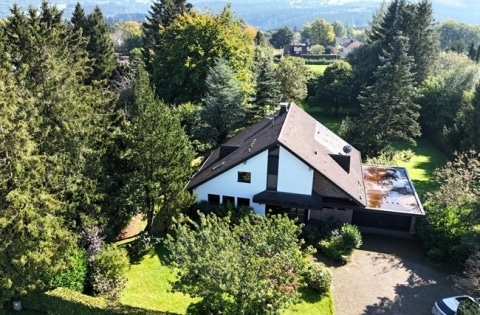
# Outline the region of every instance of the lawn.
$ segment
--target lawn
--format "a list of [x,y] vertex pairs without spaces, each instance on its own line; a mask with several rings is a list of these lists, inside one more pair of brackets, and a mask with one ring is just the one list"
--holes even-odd
[[[133,265],[127,274],[128,281],[120,299],[120,303],[130,306],[153,310],[178,314],[185,314],[190,304],[200,300],[178,293],[172,293],[170,281],[175,280],[175,274],[174,270],[162,261],[162,256],[167,254],[164,249],[160,248],[156,253],[145,256],[143,260],[138,264]],[[317,314],[328,315],[334,314],[333,303],[330,294],[321,298],[317,295],[307,290],[301,290],[301,303],[294,305],[282,313],[286,315],[300,314],[311,315]]]
[[314,73],[318,75],[321,74],[323,74],[328,65],[307,65],[307,68]]

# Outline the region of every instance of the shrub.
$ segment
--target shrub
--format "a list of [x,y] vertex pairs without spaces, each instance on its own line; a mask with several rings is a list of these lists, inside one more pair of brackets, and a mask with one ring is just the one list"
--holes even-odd
[[125,274],[129,267],[129,260],[126,250],[113,244],[104,244],[99,253],[95,256],[95,260],[92,264],[92,279],[91,277],[93,292],[94,294],[114,299],[117,299],[124,287],[126,280]]
[[480,305],[476,303],[469,300],[463,300],[465,301],[461,301],[458,307],[456,314],[459,315],[476,315],[480,314]]
[[305,246],[310,246],[308,245],[316,246],[320,240],[322,236],[322,233],[319,227],[312,225],[307,225],[303,226],[302,231],[301,238],[303,238],[305,242]]
[[74,291],[81,292],[83,291],[86,279],[88,262],[87,253],[83,248],[79,248],[74,250],[68,258],[68,265],[65,270],[63,270],[57,274],[52,276],[51,285],[52,289],[53,288],[61,287],[70,289]]
[[332,283],[332,275],[330,271],[323,263],[318,263],[312,262],[308,264],[304,273],[304,280],[307,285],[309,289],[316,291],[322,294],[328,292]]
[[346,263],[350,261],[350,257],[352,253],[354,248],[359,248],[362,244],[362,239],[361,234],[357,227],[349,224],[344,224],[340,229],[336,229],[332,231],[330,236],[325,240],[319,241],[319,246],[322,252],[328,257],[334,260],[339,261]]
[[444,261],[446,255],[445,251],[439,248],[435,247],[430,249],[427,251],[427,257],[431,260],[435,262],[440,262]]
[[340,233],[342,237],[342,242],[344,247],[353,249],[354,248],[359,248],[362,244],[362,237],[361,233],[356,226],[349,224],[344,224],[341,228]]

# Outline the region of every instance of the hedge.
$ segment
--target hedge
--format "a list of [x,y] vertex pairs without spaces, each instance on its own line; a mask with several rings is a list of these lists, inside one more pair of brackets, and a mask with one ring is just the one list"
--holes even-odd
[[21,299],[24,310],[35,311],[51,315],[99,315],[134,314],[157,315],[162,315],[173,314],[157,311],[149,310],[123,305],[116,302],[108,301],[103,298],[89,296],[64,288],[59,288],[43,293],[33,293],[26,296]]

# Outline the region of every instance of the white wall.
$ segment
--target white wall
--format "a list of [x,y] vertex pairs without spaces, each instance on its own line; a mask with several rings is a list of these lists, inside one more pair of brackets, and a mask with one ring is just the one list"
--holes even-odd
[[[197,201],[208,200],[208,194],[213,194],[220,195],[220,202],[222,202],[222,196],[230,196],[250,199],[250,205],[256,213],[264,215],[265,213],[265,205],[261,204],[253,203],[252,199],[254,195],[266,190],[266,179],[268,154],[268,150],[267,150],[247,160],[245,164],[243,163],[240,164],[195,188],[193,191],[197,196]],[[238,182],[238,172],[251,172],[251,183],[246,183]]]
[[309,166],[301,161],[295,156],[281,146],[280,145],[279,162],[279,170],[277,191],[309,195],[312,193],[313,177],[314,172],[309,167]]

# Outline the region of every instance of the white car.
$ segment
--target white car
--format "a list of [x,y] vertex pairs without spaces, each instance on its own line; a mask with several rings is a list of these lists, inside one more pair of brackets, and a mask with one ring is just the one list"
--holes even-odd
[[468,300],[469,300],[473,303],[477,304],[479,308],[479,315],[480,313],[480,307],[479,300],[471,297],[467,295],[464,295],[460,296],[456,296],[443,299],[436,302],[435,303],[432,309],[432,314],[435,315],[455,315],[458,307],[461,301]]

